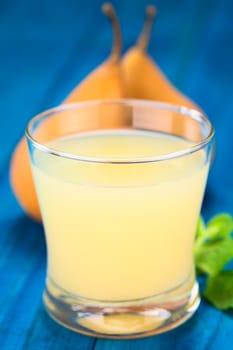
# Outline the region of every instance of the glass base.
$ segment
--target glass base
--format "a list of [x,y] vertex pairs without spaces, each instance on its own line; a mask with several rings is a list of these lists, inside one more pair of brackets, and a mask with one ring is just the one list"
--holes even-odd
[[46,308],[50,316],[60,324],[74,331],[90,336],[106,338],[124,339],[145,337],[165,332],[178,326],[190,318],[197,309],[200,302],[198,283],[195,281],[194,274],[183,283],[176,288],[160,294],[150,297],[141,299],[126,301],[102,301],[87,299],[69,294],[54,283],[51,279],[47,278],[47,285],[43,297]]

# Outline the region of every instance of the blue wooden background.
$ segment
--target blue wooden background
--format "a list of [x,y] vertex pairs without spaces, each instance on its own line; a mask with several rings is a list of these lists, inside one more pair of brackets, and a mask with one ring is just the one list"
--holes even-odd
[[[10,188],[8,175],[10,157],[17,142],[23,133],[27,121],[35,114],[49,107],[59,104],[76,84],[108,55],[111,44],[111,31],[108,22],[100,12],[101,0],[0,0],[0,7],[0,349],[15,350],[119,350],[147,349],[160,350],[208,350],[233,350],[233,323],[232,314],[220,312],[204,301],[196,315],[183,326],[166,334],[138,340],[113,341],[109,340],[98,340],[77,334],[63,328],[52,321],[45,312],[41,299],[44,282],[46,262],[45,242],[42,227],[26,217],[16,202]],[[207,113],[215,126],[217,143],[217,155],[210,174],[202,212],[206,218],[220,211],[227,211],[233,214],[233,0],[156,0],[159,13],[154,27],[149,51],[172,81],[184,92],[194,99]],[[143,23],[146,0],[114,0],[120,18],[124,39],[124,50],[134,43]]]

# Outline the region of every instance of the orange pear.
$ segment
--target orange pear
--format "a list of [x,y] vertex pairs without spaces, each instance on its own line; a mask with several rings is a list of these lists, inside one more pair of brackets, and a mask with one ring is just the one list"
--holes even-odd
[[124,56],[121,63],[122,63],[123,72],[127,97],[148,100],[155,100],[169,103],[194,109],[199,109],[199,107],[175,87],[163,73],[159,67],[151,57],[146,52],[149,41],[153,20],[156,13],[156,8],[153,6],[148,6],[146,10],[146,19],[144,27],[135,46],[130,49]]
[[[120,98],[124,96],[122,74],[120,62],[121,46],[121,35],[119,23],[116,15],[114,9],[111,4],[105,4],[103,7],[103,11],[110,19],[112,23],[114,33],[114,37],[112,51],[108,59],[87,76],[71,93],[64,102],[66,103],[99,99],[103,99]],[[29,216],[38,221],[41,221],[41,216],[36,193],[33,181],[30,165],[29,154],[25,137],[17,144],[11,160],[10,169],[10,178],[11,186],[16,198],[21,206]],[[51,128],[49,137],[51,140],[53,131]],[[60,129],[63,125],[59,125]]]

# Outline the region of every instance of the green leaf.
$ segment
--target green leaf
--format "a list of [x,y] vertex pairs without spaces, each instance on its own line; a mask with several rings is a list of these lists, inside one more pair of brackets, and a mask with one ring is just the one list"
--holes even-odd
[[206,226],[203,218],[202,217],[201,215],[198,220],[198,222],[196,232],[196,236],[199,237],[204,237],[206,234]]
[[204,290],[204,295],[208,301],[209,301],[217,308],[224,310],[226,310],[230,308],[233,308],[233,271],[224,271],[217,275],[218,276],[209,277],[207,281],[207,285],[205,291]]
[[233,238],[231,234],[233,231],[233,216],[224,213],[214,216],[206,226],[204,220],[200,216],[197,228],[194,249],[196,268],[198,274],[203,273],[207,275],[207,284],[204,293],[204,297],[216,307],[225,310],[229,308],[233,308],[233,270],[222,271],[233,258]]
[[206,242],[200,245],[199,243],[195,244],[195,261],[197,269],[197,272],[201,272],[213,276],[219,273],[224,267],[233,257],[233,240],[229,237],[221,240]]
[[233,220],[232,216],[224,213],[215,216],[208,222],[207,227],[207,234],[209,239],[217,239],[225,237],[229,235],[230,235],[233,230]]

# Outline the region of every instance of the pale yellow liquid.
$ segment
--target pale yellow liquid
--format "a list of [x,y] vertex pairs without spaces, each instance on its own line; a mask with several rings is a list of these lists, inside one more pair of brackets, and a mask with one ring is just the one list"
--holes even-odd
[[[82,297],[100,300],[129,300],[148,297],[176,287],[185,281],[191,273],[193,265],[192,250],[196,224],[200,210],[207,174],[204,150],[190,155],[160,162],[128,164],[108,164],[76,161],[35,151],[33,170],[45,227],[48,253],[48,276],[59,286],[68,292]],[[50,147],[77,155],[116,160],[140,158],[163,154],[190,147],[190,142],[156,133],[137,131],[108,131],[100,133],[96,132],[56,140],[49,143]]]

